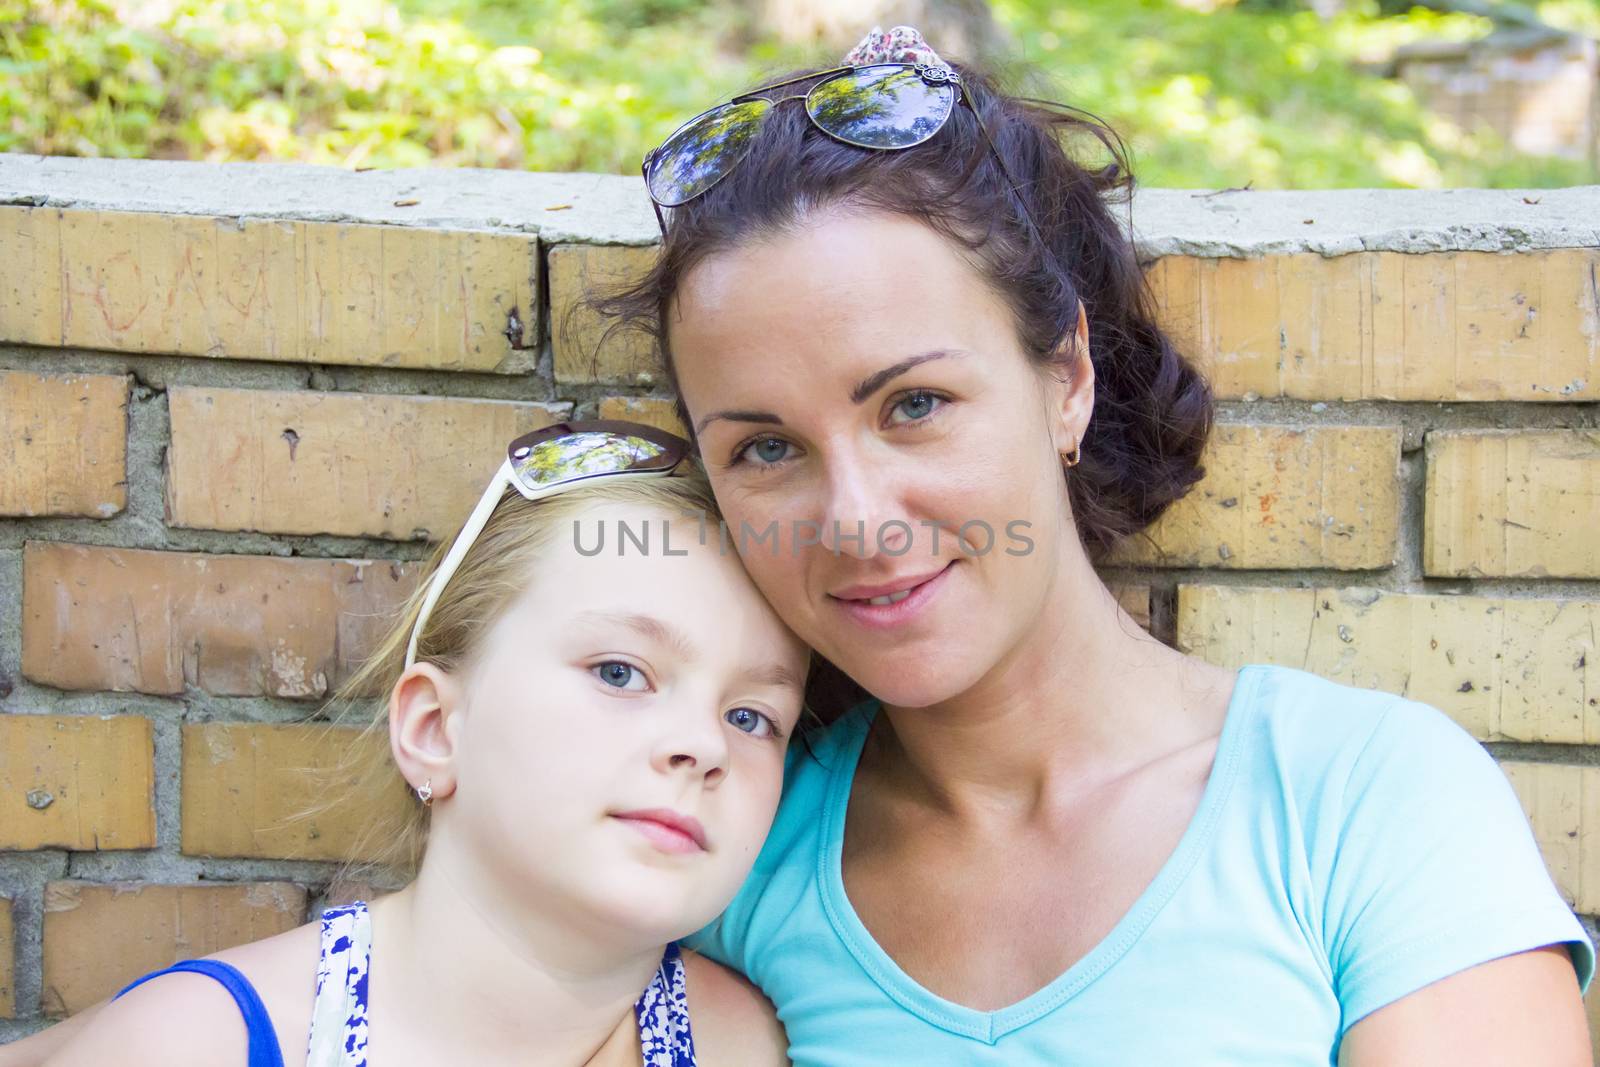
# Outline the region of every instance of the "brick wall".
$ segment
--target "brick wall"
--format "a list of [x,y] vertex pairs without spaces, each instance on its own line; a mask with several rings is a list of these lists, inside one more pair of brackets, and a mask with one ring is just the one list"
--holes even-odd
[[[307,718],[351,670],[415,580],[417,560],[467,512],[513,433],[573,414],[673,423],[646,352],[573,307],[585,284],[638,270],[649,258],[655,222],[632,179],[495,172],[348,172],[299,167],[0,158],[0,643],[0,1041],[91,1003],[142,970],[291,927],[346,886],[330,885],[342,859],[363,853],[359,809],[303,819],[310,771],[329,769],[352,731]],[[1133,589],[1124,599],[1161,637],[1216,662],[1277,661],[1436,703],[1491,748],[1519,789],[1558,883],[1591,925],[1600,913],[1600,345],[1600,189],[1511,192],[1141,193],[1133,211],[1136,242],[1175,338],[1208,367],[1223,401],[1207,480],[1107,572]],[[366,803],[406,803],[392,787]]]

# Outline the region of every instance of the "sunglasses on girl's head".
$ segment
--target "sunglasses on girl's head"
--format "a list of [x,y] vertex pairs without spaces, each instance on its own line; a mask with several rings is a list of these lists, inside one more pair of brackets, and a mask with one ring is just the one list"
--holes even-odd
[[[810,120],[824,133],[844,143],[868,149],[893,150],[913,147],[933,137],[945,125],[959,98],[979,116],[960,74],[947,66],[908,63],[881,63],[837,68],[761,87],[690,119],[643,160],[642,172],[664,235],[666,223],[660,209],[680,206],[707,192],[744,160],[763,119],[774,106],[789,100],[803,100]],[[769,99],[759,94],[821,77],[807,93]],[[1017,189],[980,116],[977,124],[1012,189]],[[1018,202],[1029,225],[1039,233],[1019,195]]]
[[506,458],[431,579],[429,589],[410,634],[405,664],[408,668],[415,662],[419,637],[442,592],[483,529],[508,486],[513,488],[530,501],[556,494],[575,485],[607,477],[664,476],[670,474],[689,452],[688,442],[668,432],[640,424],[616,420],[560,422],[514,439],[508,446]]

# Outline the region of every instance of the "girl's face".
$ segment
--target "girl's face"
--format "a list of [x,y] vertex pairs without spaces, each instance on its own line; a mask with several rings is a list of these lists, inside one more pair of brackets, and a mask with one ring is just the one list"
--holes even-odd
[[[779,800],[787,741],[798,720],[809,653],[770,610],[732,553],[720,555],[713,529],[705,547],[697,543],[697,523],[643,505],[604,504],[564,523],[539,562],[532,583],[493,628],[467,677],[465,714],[452,716],[455,792],[435,813],[435,845],[441,844],[441,816],[507,893],[538,901],[542,912],[610,937],[659,944],[691,933],[715,917],[733,897],[760,849]],[[648,555],[630,539],[619,556],[619,527],[648,532]],[[586,556],[576,546],[592,551],[603,534],[604,551]]]
[[[795,632],[866,688],[893,706],[927,706],[965,691],[998,667],[1037,625],[1066,552],[1078,550],[1062,478],[1061,457],[1082,435],[1092,403],[1092,371],[1082,359],[1071,383],[1035,371],[1020,346],[1010,309],[951,243],[917,220],[883,214],[828,211],[783,235],[765,238],[704,260],[684,277],[668,322],[679,383],[721,509],[750,574]],[[774,523],[777,540],[755,540]]]

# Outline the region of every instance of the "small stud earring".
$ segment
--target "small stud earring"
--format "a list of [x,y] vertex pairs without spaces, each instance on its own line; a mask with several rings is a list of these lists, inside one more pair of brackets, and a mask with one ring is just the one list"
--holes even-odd
[[425,807],[430,807],[433,799],[433,791],[431,785],[431,779],[427,779],[424,784],[416,789],[416,794],[418,798]]
[[1080,462],[1080,448],[1075,439],[1072,449],[1062,455],[1062,458],[1064,467],[1069,468],[1075,467]]

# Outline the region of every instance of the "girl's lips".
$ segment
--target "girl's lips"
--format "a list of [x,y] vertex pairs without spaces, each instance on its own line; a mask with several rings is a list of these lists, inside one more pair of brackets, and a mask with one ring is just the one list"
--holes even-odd
[[[952,561],[941,570],[907,589],[902,581],[899,586],[869,587],[854,587],[843,591],[854,596],[828,595],[852,621],[869,628],[887,630],[907,623],[921,613],[943,586],[956,561]],[[881,604],[870,603],[870,598],[903,593],[901,598],[891,603]]]
[[673,854],[697,853],[707,851],[705,832],[698,820],[666,809],[644,810],[612,813],[611,817],[636,830],[661,851]]

